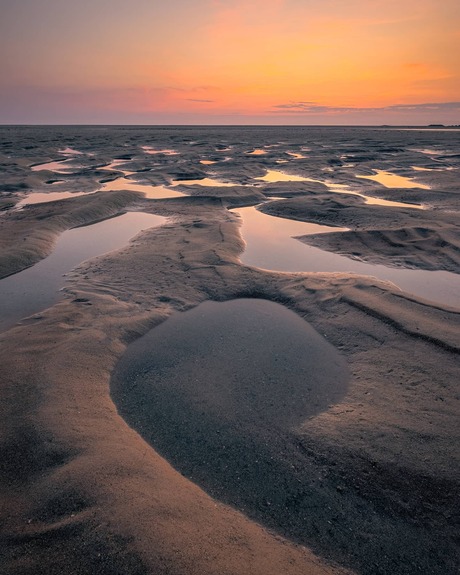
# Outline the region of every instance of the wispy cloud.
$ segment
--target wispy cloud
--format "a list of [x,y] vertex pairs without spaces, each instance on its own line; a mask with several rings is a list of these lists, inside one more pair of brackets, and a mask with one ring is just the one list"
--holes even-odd
[[208,99],[190,98],[185,99],[188,101],[200,103],[214,103],[215,101],[216,100]]
[[341,106],[329,106],[307,101],[298,101],[275,105],[270,112],[276,114],[303,114],[307,115],[326,114],[360,114],[364,112],[380,112],[397,113],[402,112],[406,113],[413,112],[425,112],[456,111],[460,112],[460,102],[433,103],[411,104],[399,104],[381,107],[363,107]]

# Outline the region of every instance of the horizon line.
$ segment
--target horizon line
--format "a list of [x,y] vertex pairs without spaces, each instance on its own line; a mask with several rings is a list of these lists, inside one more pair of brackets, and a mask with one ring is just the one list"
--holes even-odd
[[0,123],[0,128],[9,127],[107,127],[184,127],[188,128],[199,127],[225,127],[229,128],[234,127],[246,128],[257,127],[276,127],[280,128],[319,127],[329,128],[339,127],[362,128],[368,127],[371,128],[434,128],[460,128],[460,124],[444,124],[440,123],[422,124],[267,124],[197,124],[177,124],[175,123],[167,124],[108,123],[14,123]]

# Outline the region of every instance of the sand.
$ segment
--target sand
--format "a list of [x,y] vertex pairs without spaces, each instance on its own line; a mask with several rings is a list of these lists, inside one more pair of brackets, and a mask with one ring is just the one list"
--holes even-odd
[[[342,274],[277,273],[243,266],[238,258],[244,247],[237,217],[226,208],[250,201],[250,193],[231,199],[231,187],[169,200],[148,200],[133,192],[107,192],[2,212],[0,231],[2,276],[16,272],[46,256],[61,231],[130,209],[167,216],[168,224],[142,232],[127,247],[84,263],[70,274],[62,301],[0,335],[1,458],[2,564],[7,574],[178,573],[330,574],[344,572],[368,574],[455,574],[458,567],[458,435],[459,311],[428,304],[373,279]],[[305,321],[319,342],[319,359],[326,363],[337,357],[346,386],[314,412],[298,401],[281,423],[275,406],[285,400],[276,386],[267,391],[258,383],[261,424],[252,423],[248,386],[243,386],[232,399],[206,386],[190,400],[191,383],[182,396],[184,422],[174,410],[165,413],[176,427],[178,443],[169,424],[161,424],[165,444],[177,452],[175,456],[143,437],[121,415],[111,397],[110,385],[120,361],[128,362],[132,348],[181,312],[199,312],[200,304],[246,298],[280,303]],[[330,132],[274,129],[165,128],[161,129],[121,128],[5,128],[3,151],[12,187],[38,177],[40,192],[50,174],[30,171],[30,164],[57,159],[56,150],[68,147],[97,154],[87,164],[110,163],[122,150],[143,165],[155,160],[156,179],[167,183],[178,176],[178,156],[145,154],[140,145],[179,151],[186,171],[201,160],[231,155],[232,159],[209,165],[209,175],[240,182],[239,191],[279,158],[272,147],[269,154],[248,157],[245,151],[283,140],[285,150],[294,153],[304,145],[317,150],[326,136],[334,146],[305,159],[293,158],[293,172],[308,176],[332,159],[332,148],[379,169],[395,169],[394,147],[406,150],[406,164],[423,165],[413,134],[339,130]],[[315,202],[329,223],[359,230],[393,230],[412,228],[436,229],[447,245],[418,244],[425,254],[406,263],[418,267],[425,259],[438,269],[455,266],[456,216],[440,209],[389,212],[373,206],[360,207],[356,197],[332,196],[344,206],[324,211],[323,195]],[[197,466],[204,445],[194,448],[189,439],[195,423],[202,421],[213,431],[221,427],[236,446],[230,461],[242,462],[256,452],[264,457],[264,482],[253,476],[239,485],[234,465],[218,472]],[[97,189],[100,168],[87,166],[78,175]],[[243,335],[239,339],[248,362],[261,351]],[[284,366],[293,365],[294,346],[283,351]],[[444,132],[434,144],[441,149],[453,145]],[[207,383],[219,365],[205,362],[211,372],[199,374]],[[28,153],[18,153],[24,141],[34,142]],[[10,189],[7,202],[17,201],[21,195]],[[433,135],[423,133],[421,145],[427,147]],[[236,355],[229,343],[228,370]],[[390,260],[396,256],[389,247],[382,257]],[[213,434],[204,434],[214,451]],[[236,400],[238,409],[232,412],[227,406]],[[211,451],[213,462],[226,462]],[[142,399],[134,390],[134,405]],[[305,201],[315,196],[306,189]]]

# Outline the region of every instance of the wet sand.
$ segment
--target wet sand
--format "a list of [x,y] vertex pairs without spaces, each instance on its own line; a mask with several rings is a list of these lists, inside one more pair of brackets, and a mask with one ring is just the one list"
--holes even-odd
[[[227,208],[257,204],[272,194],[286,199],[260,207],[286,217],[350,228],[335,235],[339,253],[340,234],[392,230],[406,247],[393,246],[394,236],[382,234],[386,249],[360,244],[363,258],[379,257],[392,265],[402,250],[409,255],[400,264],[422,269],[428,259],[432,269],[458,271],[453,255],[458,227],[458,155],[456,139],[449,133],[354,129],[212,128],[2,128],[1,162],[6,174],[1,187],[3,211],[0,217],[1,277],[31,266],[51,252],[61,232],[130,210],[169,217],[168,223],[145,231],[125,248],[86,262],[70,274],[59,303],[0,335],[1,426],[0,495],[2,506],[2,564],[11,575],[68,573],[293,574],[357,573],[369,575],[455,574],[458,567],[458,438],[459,311],[428,303],[361,275],[263,271],[240,263],[244,245],[238,218]],[[174,349],[162,335],[182,312],[200,315],[202,308],[248,298],[257,305],[283,304],[309,332],[307,350],[318,348],[328,370],[342,367],[338,377],[318,366],[312,375],[333,390],[310,412],[311,399],[301,396],[298,361],[306,357],[288,338],[274,339],[272,310],[265,324],[246,310],[240,315],[233,310],[206,334],[197,322],[171,333],[183,342]],[[153,200],[131,191],[95,192],[111,172],[102,168],[120,159],[131,180],[169,187],[174,180],[209,178],[240,185],[220,187],[191,185],[183,197]],[[315,182],[265,183],[258,179],[289,157],[285,172],[321,181],[325,175],[368,195],[396,201],[410,198],[428,206],[425,210],[369,206],[359,197],[331,192]],[[293,370],[288,389],[238,377],[231,393],[222,375],[259,373],[268,364],[268,376],[277,373],[273,363],[278,345],[283,351],[279,369]],[[415,178],[430,189],[391,190],[360,176],[381,170]],[[78,197],[11,210],[25,192],[87,192]],[[116,388],[121,366],[132,367],[138,361],[146,370],[143,392]],[[76,167],[55,184],[53,171],[30,169],[35,164],[57,161],[65,147],[83,152],[65,162]],[[434,229],[444,241],[414,242],[399,230]],[[148,392],[159,417],[142,416],[142,395]],[[205,346],[216,350],[206,362],[196,358]],[[133,411],[124,414],[120,400],[131,398]],[[152,359],[142,346],[152,336]],[[434,162],[439,170],[415,171],[410,166],[430,168]],[[224,347],[214,336],[223,325]],[[139,356],[135,363],[130,354],[138,345]],[[123,175],[114,168],[111,180]],[[254,334],[240,332],[247,324]],[[248,155],[261,148],[266,154]]]

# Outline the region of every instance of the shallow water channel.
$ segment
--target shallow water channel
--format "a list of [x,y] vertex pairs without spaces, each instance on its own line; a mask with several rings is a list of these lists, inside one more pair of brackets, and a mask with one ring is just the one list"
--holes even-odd
[[242,236],[247,245],[240,259],[244,264],[269,270],[291,272],[345,272],[376,277],[381,280],[390,281],[402,290],[438,304],[460,308],[460,275],[444,271],[431,271],[389,267],[363,262],[310,246],[296,239],[294,237],[320,233],[343,231],[343,229],[307,223],[264,214],[254,207],[236,209],[242,220]]
[[95,224],[65,231],[59,238],[51,255],[31,267],[20,272],[0,280],[0,330],[6,329],[21,319],[44,309],[54,304],[59,298],[59,290],[66,284],[63,275],[87,259],[121,248],[127,244],[129,240],[142,230],[164,223],[165,217],[142,213],[131,212],[120,216],[102,221]]

